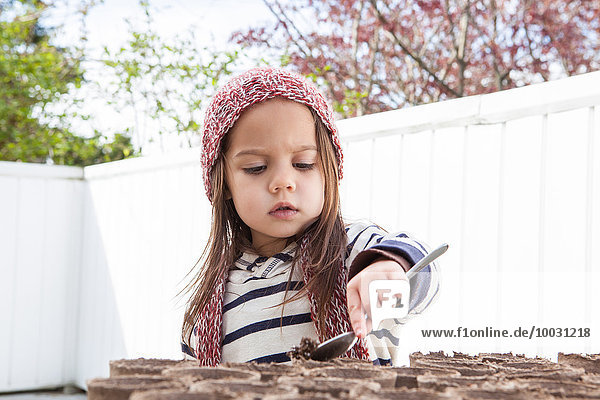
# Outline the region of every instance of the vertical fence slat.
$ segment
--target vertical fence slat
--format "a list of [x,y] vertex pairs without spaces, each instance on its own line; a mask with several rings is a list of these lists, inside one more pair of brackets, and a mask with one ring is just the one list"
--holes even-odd
[[11,376],[12,358],[14,357],[13,344],[15,318],[19,316],[15,315],[15,292],[16,266],[18,258],[17,239],[19,207],[19,178],[0,176],[0,188],[2,189],[0,197],[0,270],[2,274],[0,281],[0,317],[4,322],[3,327],[0,331],[0,388],[11,386]]
[[44,246],[44,217],[45,186],[44,182],[33,178],[21,178],[20,187],[17,240],[18,257],[16,262],[15,297],[14,308],[15,317],[12,327],[12,360],[10,374],[11,385],[18,387],[36,387],[39,365],[35,364],[32,371],[32,359],[37,363],[41,344],[39,339],[40,329],[40,315],[42,280],[42,270],[44,266],[43,250]]
[[429,155],[431,147],[432,132],[428,131],[421,134],[408,134],[404,136],[401,158],[401,165],[400,170],[402,187],[400,188],[401,196],[399,208],[399,227],[400,229],[421,237],[426,234],[428,217],[427,213],[429,209],[429,194],[428,192],[430,175],[430,160]]
[[[469,164],[469,143],[468,126],[464,126],[463,131],[462,151],[460,155],[462,159],[461,182],[460,188],[461,192],[460,203],[460,208],[456,210],[460,217],[459,228],[460,226],[458,241],[459,245],[458,284],[456,287],[457,295],[459,299],[457,303],[458,313],[458,322],[461,327],[465,325],[464,305],[465,297],[465,289],[469,286],[465,279],[465,254],[467,253],[466,244],[466,233],[468,229],[466,225],[467,207],[467,195],[468,187],[467,172],[471,167]],[[463,343],[459,342],[457,346],[460,352],[468,350],[468,346],[465,348]]]
[[92,242],[94,229],[91,229],[91,225],[96,223],[91,205],[92,197],[89,183],[84,186],[82,193],[82,208],[81,213],[82,217],[81,232],[81,237],[82,245],[80,261],[79,282],[79,286],[77,294],[79,305],[77,319],[77,329],[76,364],[75,375],[77,383],[86,381],[83,377],[89,376],[89,368],[91,356],[89,352],[88,340],[90,333],[90,321],[92,317],[90,312],[91,300],[89,296],[83,296],[87,291],[92,269],[90,265],[93,261],[93,246]]
[[347,152],[344,156],[345,161],[344,166],[344,177],[341,182],[342,188],[342,192],[347,196],[341,204],[343,215],[349,219],[360,219],[367,218],[369,210],[368,206],[371,196],[368,189],[372,163],[371,160],[371,146],[373,145],[372,140],[366,140],[348,143]]
[[[542,153],[542,117],[529,117],[507,122],[504,137],[504,158],[503,165],[504,173],[502,177],[503,196],[500,200],[503,204],[501,239],[500,258],[503,262],[500,266],[500,314],[497,319],[500,327],[512,330],[536,321],[538,316],[538,288],[537,269],[539,256],[538,247],[540,180],[540,169]],[[532,354],[531,343],[521,339],[516,338],[500,341],[497,345],[499,351]]]
[[588,200],[591,204],[590,212],[591,228],[588,239],[588,243],[590,243],[588,264],[591,271],[585,288],[589,299],[588,311],[590,315],[588,317],[591,335],[585,350],[588,353],[598,353],[600,348],[600,318],[597,306],[600,302],[600,290],[597,290],[597,283],[600,282],[600,248],[597,244],[600,240],[600,106],[593,107],[593,123],[590,127],[593,148],[592,169],[592,173],[588,180],[591,184],[590,197]]
[[39,336],[38,340],[40,344],[38,356],[38,384],[43,385],[49,385],[64,381],[63,372],[61,366],[63,358],[66,354],[63,338],[68,328],[67,323],[67,306],[64,294],[67,290],[67,276],[71,271],[71,266],[66,261],[69,257],[68,252],[73,250],[66,245],[72,240],[70,230],[64,227],[69,221],[69,215],[72,211],[68,207],[70,202],[67,189],[68,182],[64,181],[48,184],[47,197],[44,203],[45,235],[43,254],[44,265],[42,278],[40,324]]
[[[584,323],[585,297],[582,289],[585,285],[585,270],[586,196],[587,168],[588,109],[580,109],[572,111],[548,115],[547,132],[548,154],[547,152],[544,227],[542,234],[544,244],[544,261],[542,275],[542,311],[541,320],[544,328],[579,327]],[[567,352],[580,352],[584,350],[585,340],[558,338],[539,338],[544,346],[544,353],[553,356],[559,350]]]
[[156,283],[160,291],[160,304],[159,313],[154,316],[159,322],[157,333],[156,357],[166,357],[170,354],[173,354],[178,348],[176,340],[165,340],[165,338],[172,337],[177,337],[169,334],[175,331],[167,327],[166,322],[169,314],[171,301],[173,296],[172,265],[174,265],[178,257],[170,250],[178,248],[177,234],[179,227],[177,216],[180,213],[173,208],[181,209],[180,200],[181,193],[179,183],[179,177],[181,173],[181,168],[171,168],[165,178],[166,179],[165,186],[166,202],[164,219],[166,236],[163,249],[160,260],[160,282]]
[[[481,125],[479,126],[470,126],[467,133],[466,158],[464,200],[464,226],[462,240],[462,261],[459,290],[461,294],[461,315],[459,315],[461,325],[473,329],[483,329],[493,327],[495,320],[493,316],[497,308],[497,291],[498,219],[498,203],[501,125]],[[469,343],[470,352],[485,352],[494,347],[496,341],[492,338],[482,338]]]
[[[585,218],[586,222],[585,233],[585,285],[584,289],[585,299],[584,321],[585,327],[591,327],[593,318],[593,304],[600,304],[598,303],[593,303],[593,279],[594,275],[593,262],[593,250],[594,209],[594,182],[595,173],[594,173],[596,149],[595,126],[595,107],[590,107],[587,111],[588,116],[587,135],[586,139],[588,151],[586,157],[587,170],[586,175],[586,203]],[[592,352],[592,339],[585,339],[585,352]]]
[[[504,217],[506,209],[505,200],[505,183],[506,165],[508,161],[506,155],[506,139],[507,125],[504,121],[500,126],[500,130],[498,166],[498,178],[497,223],[497,245],[496,262],[497,266],[495,280],[496,278],[496,306],[494,322],[495,326],[501,329],[507,329],[502,326],[502,317],[503,299],[502,295],[504,290],[503,283],[503,277],[505,261],[504,256]],[[495,351],[501,352],[503,339],[496,339]]]
[[[397,135],[375,140],[372,149],[372,156],[371,199],[369,216],[365,210],[363,218],[370,216],[372,221],[391,231],[396,231],[403,228],[397,225],[400,202],[400,189],[397,183],[400,178],[400,169],[396,167],[401,159],[399,152],[401,136]],[[349,175],[349,180],[354,179]]]
[[66,290],[63,296],[66,306],[66,320],[65,333],[63,339],[63,346],[65,350],[62,369],[63,382],[73,383],[76,378],[79,337],[79,315],[81,298],[79,294],[82,270],[83,236],[84,206],[83,208],[85,184],[82,180],[73,180],[68,182],[66,196],[68,200],[64,207],[70,211],[66,222],[69,227],[68,243],[62,245],[67,247],[66,252],[67,256],[66,263],[69,267],[65,279]]

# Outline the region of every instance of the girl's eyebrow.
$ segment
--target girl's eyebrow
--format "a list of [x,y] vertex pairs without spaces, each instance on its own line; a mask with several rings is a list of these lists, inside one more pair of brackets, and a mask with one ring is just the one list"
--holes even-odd
[[[236,155],[232,158],[235,158],[246,155],[256,155],[260,156],[265,154],[267,152],[263,149],[259,148],[252,148],[250,149],[243,150],[235,154]],[[310,150],[317,151],[317,149],[316,145],[304,145],[291,152],[293,153],[297,153]]]

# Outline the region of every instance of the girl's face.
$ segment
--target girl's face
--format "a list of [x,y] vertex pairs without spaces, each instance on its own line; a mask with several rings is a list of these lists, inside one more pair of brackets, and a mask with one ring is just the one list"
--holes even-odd
[[315,126],[311,113],[307,107],[299,103],[285,99],[275,98],[258,104],[244,111],[228,134],[228,147],[225,154],[226,164],[226,183],[238,214],[251,231],[253,247],[262,255],[271,255],[283,250],[289,238],[303,231],[320,216],[324,202],[324,180],[317,150]]

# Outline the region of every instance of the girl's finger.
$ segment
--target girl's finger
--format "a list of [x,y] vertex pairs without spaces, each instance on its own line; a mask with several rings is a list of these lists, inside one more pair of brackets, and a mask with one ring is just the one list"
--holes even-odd
[[365,312],[362,305],[360,293],[353,285],[349,285],[347,289],[347,302],[350,321],[352,328],[358,338],[364,338],[368,332],[367,327],[364,316]]

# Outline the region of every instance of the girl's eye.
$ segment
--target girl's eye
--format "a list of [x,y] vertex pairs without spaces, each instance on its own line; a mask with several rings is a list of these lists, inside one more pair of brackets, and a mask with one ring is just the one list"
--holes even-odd
[[293,164],[295,168],[297,168],[301,170],[310,170],[314,168],[315,164],[313,163],[296,163],[294,164]]
[[248,174],[258,174],[265,170],[266,168],[266,166],[257,166],[255,167],[243,168],[243,171]]

